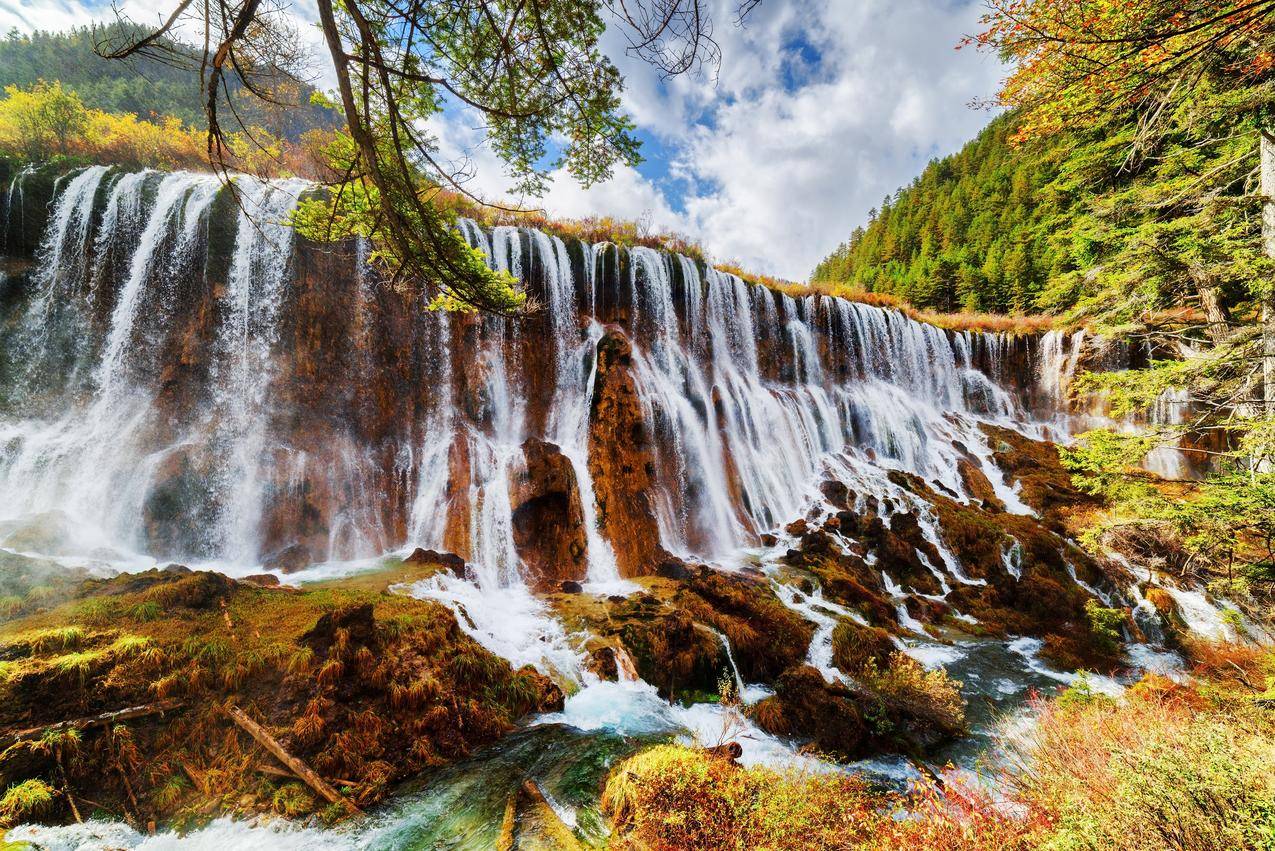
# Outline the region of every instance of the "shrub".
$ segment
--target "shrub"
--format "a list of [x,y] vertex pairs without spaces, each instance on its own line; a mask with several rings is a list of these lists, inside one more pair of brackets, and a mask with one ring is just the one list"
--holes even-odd
[[881,668],[874,659],[869,659],[862,669],[859,679],[866,686],[877,693],[893,714],[900,714],[932,724],[947,735],[955,735],[965,730],[965,704],[960,692],[960,683],[954,680],[941,668],[928,670],[913,658],[897,650],[890,658],[889,667]]
[[943,794],[932,788],[908,796],[874,791],[862,777],[839,772],[817,773],[759,767],[743,769],[727,761],[690,748],[666,744],[643,751],[617,766],[607,780],[602,799],[603,810],[613,819],[618,849],[694,849],[698,851],[726,851],[835,848],[850,851],[877,851],[905,848],[917,851],[975,851],[979,849],[1010,851],[1029,848],[1027,838],[1040,827],[1032,818],[1015,819],[1001,813],[984,794],[952,782]]
[[888,632],[880,628],[860,625],[848,619],[842,619],[835,628],[832,636],[833,658],[834,664],[847,674],[857,677],[869,661],[874,661],[878,664],[887,664],[895,651],[895,647]]
[[1113,653],[1117,651],[1123,637],[1120,629],[1126,624],[1126,616],[1124,610],[1104,607],[1095,600],[1091,599],[1085,602],[1085,611],[1091,632],[1099,648],[1108,653]]
[[55,792],[53,788],[40,779],[29,779],[20,783],[9,786],[0,801],[0,827],[8,827],[20,822],[45,814],[52,808]]
[[1241,715],[1215,711],[1191,692],[1158,687],[1132,689],[1127,701],[1068,701],[1042,705],[1039,723],[1016,752],[1020,771],[1013,780],[1025,805],[1047,814],[1057,826],[1045,847],[1061,849],[1181,849],[1187,851],[1227,848],[1275,848],[1275,729],[1268,714],[1246,708]]

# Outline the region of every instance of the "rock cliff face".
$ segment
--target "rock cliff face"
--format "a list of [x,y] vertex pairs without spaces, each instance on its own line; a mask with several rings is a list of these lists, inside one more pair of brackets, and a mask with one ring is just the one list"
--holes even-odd
[[654,448],[633,371],[632,346],[622,332],[614,327],[607,330],[598,343],[596,377],[589,418],[590,469],[597,498],[599,526],[610,540],[621,576],[635,576],[650,573],[657,562],[660,546],[659,530],[652,502],[654,486]]

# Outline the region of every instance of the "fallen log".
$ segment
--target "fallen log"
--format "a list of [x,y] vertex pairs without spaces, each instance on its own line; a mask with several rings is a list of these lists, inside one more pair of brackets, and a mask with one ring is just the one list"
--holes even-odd
[[[296,774],[289,770],[284,769],[264,763],[260,763],[255,768],[256,772],[271,776],[296,780],[301,779]],[[327,782],[341,786],[355,787],[363,785],[361,782],[340,778],[324,778]]]
[[73,729],[82,730],[162,713],[180,707],[183,701],[171,699],[149,704],[135,706],[103,713],[98,715],[64,721],[53,724],[35,727],[0,735],[0,748],[4,748],[26,739],[40,737],[48,733],[57,733]]
[[515,851],[516,841],[517,793],[511,793],[507,798],[500,833],[495,846],[496,851]]
[[336,790],[302,761],[288,753],[274,737],[237,707],[231,705],[224,708],[226,713],[240,728],[244,730],[294,774],[330,803],[340,804],[345,807],[350,814],[362,813],[355,804]]

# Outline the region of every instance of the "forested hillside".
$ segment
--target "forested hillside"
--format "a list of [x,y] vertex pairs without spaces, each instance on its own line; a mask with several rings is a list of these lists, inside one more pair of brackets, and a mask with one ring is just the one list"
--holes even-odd
[[1059,172],[1057,146],[1041,145],[1019,149],[1008,142],[1016,123],[1012,114],[998,117],[957,154],[932,162],[911,185],[884,199],[879,210],[873,210],[868,227],[856,229],[848,239],[814,269],[813,281],[847,283],[872,291],[896,294],[917,305],[940,310],[998,311],[1031,310],[1046,278],[1067,269],[1067,253],[1051,246],[1050,234],[1073,208],[1072,199],[1054,184]]
[[[199,87],[199,55],[166,40],[161,43],[174,54],[165,57],[140,53],[124,61],[105,59],[95,53],[96,44],[122,44],[139,31],[117,24],[93,30],[85,26],[62,33],[37,32],[24,34],[13,31],[0,40],[0,88],[14,85],[27,90],[41,80],[58,81],[77,93],[86,107],[112,113],[132,113],[141,118],[157,115],[177,117],[187,125],[201,126],[205,123],[204,100]],[[246,126],[262,126],[274,135],[295,140],[306,129],[338,126],[339,118],[333,110],[309,103],[313,87],[281,78],[272,88],[285,109],[246,94],[238,77],[231,73],[226,82]],[[173,61],[189,51],[189,62]]]
[[860,228],[815,268],[811,280],[894,294],[926,309],[1064,313],[1074,310],[1120,325],[1167,310],[1195,309],[1215,323],[1229,323],[1231,312],[1248,310],[1246,281],[1259,255],[1260,215],[1254,195],[1258,106],[1270,99],[1270,83],[1223,89],[1203,78],[1177,91],[1152,137],[1135,120],[1115,116],[1100,127],[1023,135],[1017,111],[999,116],[958,154],[932,162],[914,182],[883,202],[866,227]]

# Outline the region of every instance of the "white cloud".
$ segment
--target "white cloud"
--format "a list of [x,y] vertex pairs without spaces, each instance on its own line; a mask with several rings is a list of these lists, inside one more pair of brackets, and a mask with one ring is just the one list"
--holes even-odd
[[[723,53],[719,77],[689,75],[665,81],[645,63],[624,55],[622,34],[612,28],[603,43],[626,77],[625,106],[638,124],[676,153],[668,174],[687,181],[683,213],[675,210],[663,187],[624,167],[608,182],[585,191],[566,174],[557,174],[551,191],[539,203],[556,215],[606,214],[645,219],[659,227],[677,228],[702,241],[714,258],[735,260],[753,270],[801,279],[887,196],[916,176],[929,159],[955,151],[977,133],[990,116],[967,105],[994,92],[1002,69],[991,56],[953,49],[963,34],[975,30],[982,5],[974,0],[943,5],[923,0],[820,0],[806,4],[765,1],[741,28],[733,25],[734,0],[716,0],[716,39]],[[494,156],[474,155],[479,175],[474,184],[489,196],[500,196],[506,184]]]
[[[630,168],[619,168],[609,182],[586,190],[560,172],[546,197],[522,202],[564,216],[608,214],[645,220],[658,227],[678,229],[702,241],[713,257],[736,260],[757,271],[801,279],[887,195],[911,180],[931,158],[955,151],[987,121],[988,115],[968,108],[969,101],[993,93],[1002,70],[992,57],[953,48],[962,35],[977,28],[981,0],[811,0],[805,3],[765,0],[740,28],[733,21],[738,0],[706,0],[715,6],[715,37],[723,55],[719,74],[686,75],[667,81],[642,61],[625,55],[622,31],[612,26],[603,37],[603,46],[626,76],[625,106],[636,122],[674,154],[666,180],[655,183]],[[482,130],[463,114],[431,123],[444,158],[468,162],[474,174],[468,188],[486,198],[505,199],[509,182],[498,159],[482,145]],[[110,13],[77,0],[0,0],[0,27],[63,29]],[[314,46],[321,84],[330,74],[313,21],[313,0],[294,0],[293,11],[304,41]],[[127,0],[124,7],[137,21],[157,21],[176,0]],[[682,189],[683,212],[670,198],[669,187]]]

